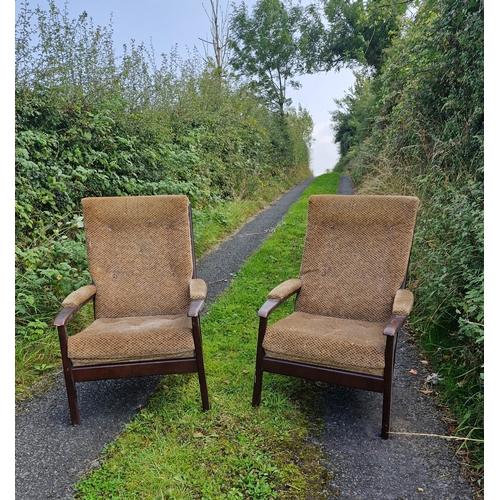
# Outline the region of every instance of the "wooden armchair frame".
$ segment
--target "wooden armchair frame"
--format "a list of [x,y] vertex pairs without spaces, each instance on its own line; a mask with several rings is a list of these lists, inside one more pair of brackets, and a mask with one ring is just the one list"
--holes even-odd
[[383,407],[381,436],[384,440],[389,438],[390,417],[392,398],[392,388],[395,358],[395,352],[397,343],[398,333],[405,323],[407,315],[392,314],[383,332],[387,339],[386,343],[384,377],[352,372],[326,367],[267,357],[262,345],[270,314],[289,298],[298,293],[299,289],[282,299],[268,299],[258,312],[259,320],[259,328],[255,375],[252,405],[256,407],[260,406],[263,378],[263,371],[267,372],[317,381],[381,393],[383,393]]

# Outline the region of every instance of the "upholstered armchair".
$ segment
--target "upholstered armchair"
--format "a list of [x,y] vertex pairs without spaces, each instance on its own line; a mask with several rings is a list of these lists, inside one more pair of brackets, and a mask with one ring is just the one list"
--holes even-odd
[[[392,386],[397,336],[413,306],[413,293],[405,288],[406,278],[419,199],[409,196],[344,195],[316,195],[309,198],[307,229],[299,278],[290,279],[273,289],[258,314],[260,318],[253,399],[253,405],[257,407],[260,403],[264,371],[292,376],[383,393],[382,438],[387,439],[389,434]],[[268,326],[268,320],[272,312],[290,297],[296,297],[294,313]]]
[[[198,373],[203,410],[209,410],[209,404],[202,349],[200,313],[207,291],[205,281],[196,278],[196,271],[190,202],[186,196],[163,195],[154,196],[86,198],[82,200],[86,240],[88,267],[93,282],[73,292],[62,302],[62,310],[53,323],[58,329],[65,380],[72,424],[80,424],[75,382],[104,379],[193,372]],[[94,305],[94,321],[79,333],[68,337],[67,322],[90,300]]]

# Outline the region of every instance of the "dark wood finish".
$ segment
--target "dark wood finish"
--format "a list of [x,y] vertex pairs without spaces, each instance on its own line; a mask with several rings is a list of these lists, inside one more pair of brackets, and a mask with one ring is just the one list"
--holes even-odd
[[197,372],[197,363],[195,358],[188,358],[186,359],[176,359],[152,361],[133,362],[116,364],[85,366],[72,367],[73,378],[75,382],[92,381],[110,379],[169,374],[184,373],[192,373]]
[[201,310],[204,303],[204,299],[195,299],[190,302],[190,306],[187,314],[188,316],[193,318],[198,316]]
[[336,385],[340,385],[377,392],[383,392],[384,385],[384,381],[383,377],[379,377],[324,367],[271,358],[264,356],[262,363],[263,370],[269,372],[306,379],[324,382]]
[[[80,425],[80,420],[75,382],[79,382],[143,376],[162,375],[181,373],[198,373],[203,410],[207,412],[210,408],[202,348],[200,319],[199,314],[204,303],[203,299],[192,300],[186,315],[192,318],[192,331],[195,348],[195,356],[189,358],[131,362],[123,363],[74,367],[68,356],[68,341],[67,324],[80,309],[94,297],[91,297],[84,302],[74,307],[66,307],[61,310],[54,321],[58,331],[65,382],[72,425]],[[191,233],[191,250],[193,262],[193,269],[192,278],[196,278],[196,268],[191,208],[189,204],[189,221]]]
[[206,376],[204,367],[204,363],[202,351],[202,343],[201,336],[200,319],[198,315],[192,317],[193,331],[193,337],[195,345],[196,363],[196,371],[198,372],[202,401],[202,406],[205,411],[209,410],[208,390],[207,389]]
[[[399,329],[392,335],[387,336],[386,341],[385,362],[383,396],[383,403],[382,426],[381,435],[382,439],[388,439],[389,435],[390,421],[390,415],[392,400],[392,388],[395,358],[395,352],[397,341],[397,335]],[[399,325],[402,326],[404,321]]]
[[403,315],[391,315],[391,316],[383,332],[387,336],[394,336],[401,329],[405,322],[407,317]]
[[252,402],[253,406],[259,406],[260,404],[262,386],[263,378],[263,361],[265,354],[262,344],[267,326],[267,316],[261,316],[259,324],[259,330],[257,350],[256,363],[256,369],[254,381],[253,400]]

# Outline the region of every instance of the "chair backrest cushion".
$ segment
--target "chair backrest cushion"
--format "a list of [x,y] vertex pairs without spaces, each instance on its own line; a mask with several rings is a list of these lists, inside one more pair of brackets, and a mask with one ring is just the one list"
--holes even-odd
[[89,270],[97,290],[95,300],[95,318],[160,315],[173,315],[187,312],[189,301],[189,282],[193,275],[192,239],[188,197],[181,195],[86,198],[82,200]]
[[297,298],[295,310],[312,314],[368,321],[383,322],[389,320],[396,291],[401,287],[405,277],[410,254],[419,198],[408,196],[351,195],[314,195],[309,198],[307,230],[300,275],[303,284]]

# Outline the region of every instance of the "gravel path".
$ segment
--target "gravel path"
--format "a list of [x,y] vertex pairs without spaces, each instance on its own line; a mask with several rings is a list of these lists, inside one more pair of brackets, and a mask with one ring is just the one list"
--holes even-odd
[[[448,440],[437,437],[394,434],[386,442],[379,438],[382,399],[380,394],[324,385],[325,426],[321,434],[310,440],[324,451],[324,465],[332,472],[331,499],[394,500],[449,500],[473,499],[473,492],[461,473],[460,465]],[[71,427],[63,378],[61,371],[55,375],[53,388],[37,397],[16,406],[16,460],[15,495],[17,500],[72,499],[73,485],[87,472],[98,466],[101,450],[120,433],[154,391],[161,377],[150,377],[89,382],[77,385],[82,424],[76,427]],[[233,236],[198,262],[198,275],[208,283],[208,305],[224,291],[245,260],[259,247],[312,180],[310,179],[281,196],[274,204],[254,218]],[[402,336],[397,355],[391,431],[398,432],[446,435],[447,429],[431,397],[421,393],[427,375],[409,338]],[[353,187],[349,177],[342,177],[338,194],[351,194]],[[418,369],[419,375],[410,375],[410,369]]]

